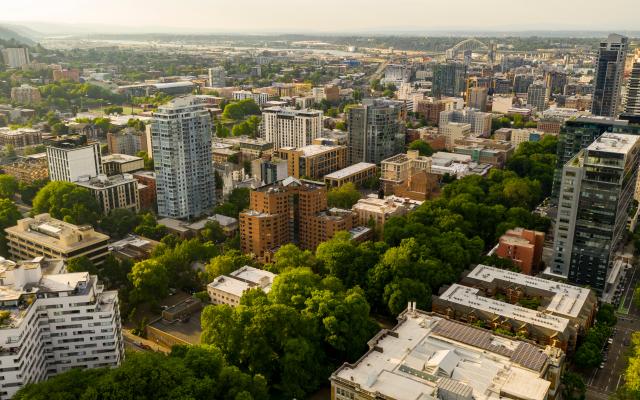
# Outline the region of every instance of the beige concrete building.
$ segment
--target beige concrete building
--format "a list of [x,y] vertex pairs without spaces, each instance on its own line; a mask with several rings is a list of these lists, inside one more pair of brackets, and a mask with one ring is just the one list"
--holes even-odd
[[24,128],[12,129],[7,127],[5,128],[0,128],[0,146],[12,146],[15,148],[22,148],[42,144],[42,131],[38,129]]
[[375,222],[376,226],[383,227],[386,221],[390,218],[396,216],[401,216],[406,214],[414,209],[422,203],[422,201],[417,201],[406,198],[401,198],[394,196],[388,196],[382,199],[374,195],[370,195],[369,197],[361,199],[351,208],[358,214],[358,223],[362,225],[367,225],[371,219]]
[[144,159],[140,157],[124,154],[112,154],[101,157],[102,168],[102,172],[108,176],[122,174],[131,173],[145,169],[144,168]]
[[398,323],[394,328],[382,330],[368,342],[369,351],[353,364],[345,363],[331,375],[331,400],[426,400],[430,399],[451,400],[550,400],[560,397],[560,379],[564,368],[565,356],[560,349],[535,345],[517,338],[498,335],[486,330],[416,309],[414,303],[398,317]]
[[454,144],[457,139],[461,139],[467,137],[471,135],[471,125],[467,123],[450,122],[439,125],[439,133],[445,137],[445,144],[446,150],[451,151],[453,148]]
[[78,226],[55,219],[48,214],[39,214],[32,218],[25,218],[18,221],[17,225],[5,229],[10,256],[18,260],[26,260],[41,256],[66,260],[84,255],[96,264],[101,264],[109,253],[107,246],[109,236],[95,231],[90,225]]
[[41,100],[41,95],[39,90],[35,87],[25,84],[24,84],[19,87],[15,87],[11,89],[11,100],[16,103],[30,105],[30,104],[39,103]]
[[367,180],[375,177],[377,173],[377,166],[372,163],[360,162],[326,175],[325,174],[324,181],[328,188],[340,187],[346,183],[353,183],[357,186],[361,185]]
[[431,172],[431,157],[420,156],[418,150],[410,150],[405,154],[398,154],[381,162],[381,181],[385,191],[392,191],[394,186],[402,184],[417,173],[422,171]]
[[207,291],[210,297],[212,304],[226,304],[234,307],[238,305],[243,294],[250,289],[259,288],[266,293],[269,293],[271,286],[276,275],[270,272],[248,266],[245,266],[227,275],[222,275],[215,278],[214,281],[207,285]]
[[297,178],[304,178],[320,180],[326,175],[346,167],[348,153],[347,146],[340,145],[336,146],[330,146],[314,144],[299,148],[289,147],[283,147],[275,151],[276,157],[283,160],[287,160],[288,175]]

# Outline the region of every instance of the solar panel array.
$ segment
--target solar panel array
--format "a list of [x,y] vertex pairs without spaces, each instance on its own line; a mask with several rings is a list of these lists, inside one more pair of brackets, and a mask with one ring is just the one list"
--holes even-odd
[[436,325],[433,329],[433,333],[459,342],[508,357],[515,363],[529,369],[536,371],[541,371],[549,357],[537,346],[524,342],[520,342],[514,350],[493,343],[493,334],[485,330],[454,321],[442,319]]

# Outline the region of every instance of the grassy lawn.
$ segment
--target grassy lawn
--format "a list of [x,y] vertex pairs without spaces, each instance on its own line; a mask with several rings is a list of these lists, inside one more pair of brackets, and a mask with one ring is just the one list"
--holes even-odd
[[[135,115],[140,114],[145,111],[140,107],[134,106],[133,107],[129,106],[128,106],[123,106],[123,115]],[[104,114],[104,108],[108,107],[112,107],[110,106],[105,106],[101,107],[98,107],[89,109],[90,112],[95,112]]]

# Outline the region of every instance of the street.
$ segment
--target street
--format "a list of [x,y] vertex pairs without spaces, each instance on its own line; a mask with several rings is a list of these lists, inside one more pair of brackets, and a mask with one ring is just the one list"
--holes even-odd
[[624,289],[624,296],[621,300],[622,304],[622,308],[630,310],[627,315],[619,315],[617,324],[613,336],[613,343],[609,345],[606,354],[607,359],[604,363],[604,369],[597,368],[584,377],[587,385],[587,399],[605,399],[616,391],[624,382],[623,374],[626,367],[626,359],[625,355],[629,348],[629,344],[631,340],[631,334],[636,331],[640,331],[640,311],[633,300],[633,292],[640,279],[640,272],[637,272],[637,265],[630,272],[631,276]]

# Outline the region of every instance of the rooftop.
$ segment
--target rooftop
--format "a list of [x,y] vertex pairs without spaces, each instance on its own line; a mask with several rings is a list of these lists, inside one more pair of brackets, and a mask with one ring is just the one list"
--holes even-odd
[[482,311],[501,316],[557,332],[565,332],[569,324],[569,320],[565,318],[546,313],[505,302],[486,297],[479,294],[480,289],[468,287],[458,284],[452,284],[440,297],[440,299]]
[[635,135],[612,133],[604,133],[591,144],[587,147],[588,151],[594,151],[594,150],[613,153],[627,154],[636,144],[639,137]]
[[366,170],[372,168],[376,168],[376,165],[372,163],[360,162],[326,175],[325,178],[332,179],[341,179],[349,176]]
[[549,297],[552,297],[551,301],[546,308],[547,311],[560,315],[564,315],[570,317],[577,317],[590,295],[590,289],[584,288],[550,280],[535,277],[507,270],[479,264],[467,276],[474,279],[487,282],[500,281],[516,284],[548,292]]
[[383,330],[369,342],[370,349],[356,364],[345,364],[332,374],[332,380],[342,381],[347,385],[357,385],[361,390],[371,393],[379,393],[376,397],[403,400],[423,400],[439,398],[451,398],[485,400],[507,397],[531,400],[545,400],[551,383],[541,377],[546,365],[559,354],[553,349],[546,350],[531,344],[493,334],[485,330],[445,319],[433,314],[415,310],[401,314],[398,325],[389,331]]
[[113,162],[122,164],[123,163],[124,163],[143,160],[143,158],[136,156],[124,154],[112,154],[104,156],[101,157],[102,163]]
[[240,297],[247,290],[260,287],[266,294],[271,290],[271,286],[276,275],[267,271],[248,266],[245,266],[227,275],[222,275],[215,278],[213,282],[209,283],[208,287],[213,288]]
[[102,174],[95,177],[90,178],[89,176],[81,176],[76,184],[83,187],[90,189],[103,189],[107,188],[126,184],[132,182],[136,182],[136,181],[131,174],[126,174],[109,176]]
[[103,234],[95,231],[90,225],[75,225],[50,217],[49,214],[39,214],[32,218],[25,218],[18,221],[17,225],[4,229],[8,233],[38,243],[43,244],[60,251],[64,253],[77,249],[96,244],[109,240],[109,236]]

